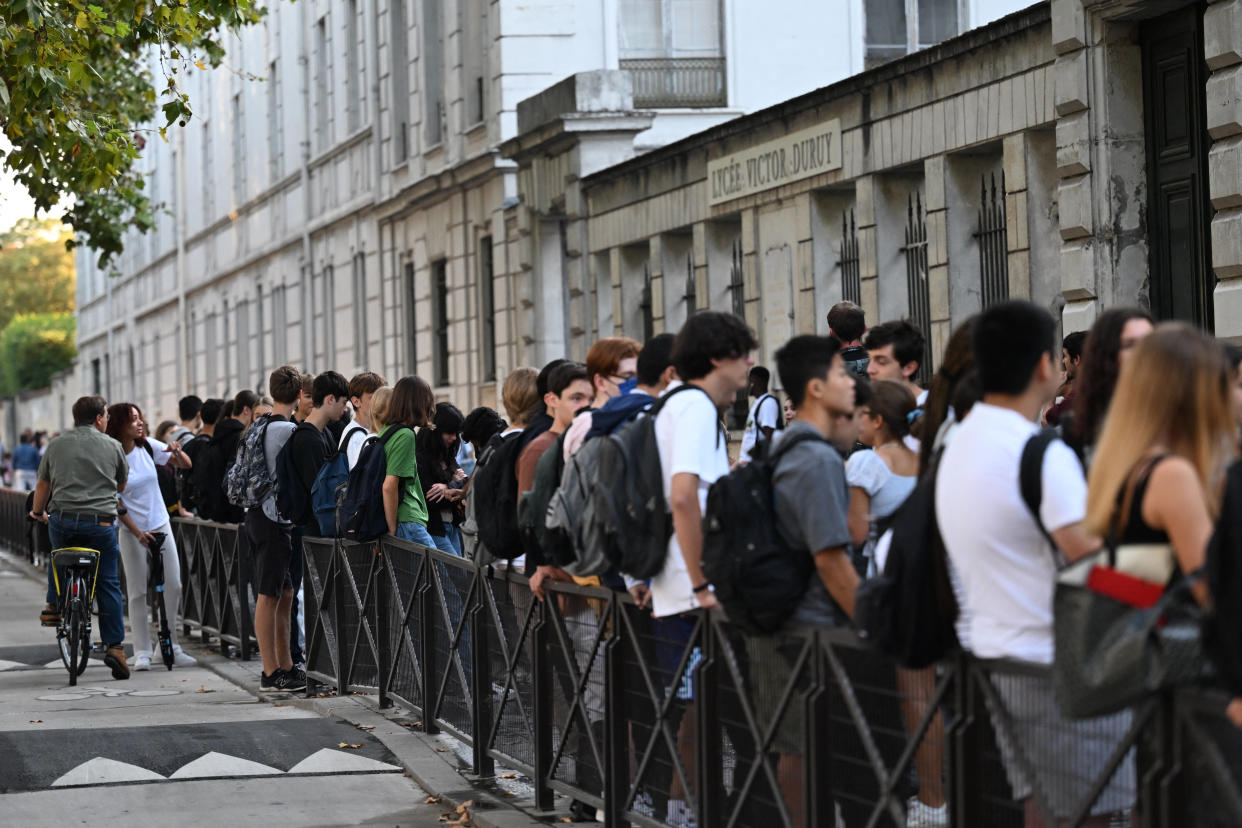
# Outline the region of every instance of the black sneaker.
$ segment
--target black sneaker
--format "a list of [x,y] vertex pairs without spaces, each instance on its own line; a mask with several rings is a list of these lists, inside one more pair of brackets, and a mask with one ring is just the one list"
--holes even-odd
[[279,670],[276,679],[279,689],[285,692],[294,692],[306,690],[307,681],[305,672],[295,666],[289,671]]
[[270,675],[266,673],[261,673],[260,686],[261,690],[280,690],[277,682],[283,671],[279,668]]

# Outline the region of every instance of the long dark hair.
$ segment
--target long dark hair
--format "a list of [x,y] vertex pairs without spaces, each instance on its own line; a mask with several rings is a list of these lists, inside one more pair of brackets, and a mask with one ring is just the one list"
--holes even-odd
[[[432,421],[434,428],[425,426],[420,429],[416,437],[416,451],[419,468],[428,472],[439,482],[449,483],[458,466],[456,456],[461,443],[461,430],[465,418],[457,407],[447,402],[441,402],[436,405]],[[458,435],[452,444],[445,444],[442,436],[447,433]]]
[[[930,384],[928,396],[923,407],[923,412],[918,422],[920,445],[919,468],[921,475],[930,469],[935,439],[942,425],[946,421],[956,388],[961,381],[974,368],[973,332],[977,315],[965,320],[951,335],[946,347],[944,357]],[[957,417],[961,417],[963,412],[957,411]]]
[[[145,423],[145,418],[137,404],[123,402],[110,405],[107,411],[109,417],[106,432],[109,436],[123,444],[122,429],[130,423],[135,412],[138,414],[139,419]],[[154,452],[144,436],[135,439],[135,445],[144,449],[150,453]]]
[[1092,445],[1098,437],[1116,386],[1120,371],[1119,360],[1122,333],[1127,323],[1137,318],[1153,322],[1151,315],[1139,307],[1112,308],[1101,314],[1092,327],[1086,339],[1074,391],[1073,419],[1070,427],[1076,443],[1083,446]]

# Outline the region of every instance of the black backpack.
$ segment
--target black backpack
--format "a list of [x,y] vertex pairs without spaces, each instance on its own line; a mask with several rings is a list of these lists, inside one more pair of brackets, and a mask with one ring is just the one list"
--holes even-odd
[[546,525],[549,506],[559,487],[565,466],[564,457],[564,433],[540,456],[535,468],[532,489],[522,495],[518,503],[517,520],[522,547],[533,562],[559,567],[563,567],[574,560],[574,550],[571,542],[561,534],[551,532]]
[[1242,523],[1239,518],[1242,513],[1242,460],[1231,465],[1227,474],[1222,509],[1213,535],[1207,547],[1205,569],[1213,606],[1204,619],[1203,630],[1204,649],[1230,692],[1236,695],[1242,694]]
[[205,498],[205,494],[199,486],[195,474],[200,464],[200,456],[212,440],[209,436],[201,434],[195,436],[185,443],[182,450],[191,461],[192,465],[190,469],[177,469],[176,474],[179,497],[182,507],[198,513]]
[[316,437],[322,438],[318,429],[308,422],[302,422],[290,435],[277,456],[276,467],[275,506],[279,515],[296,526],[304,526],[314,519],[313,504],[310,488],[305,485],[301,479],[295,464],[291,447],[297,434],[309,430],[313,431]]
[[[371,541],[387,533],[388,528],[383,499],[383,485],[387,472],[386,445],[391,438],[409,426],[400,426],[387,429],[383,437],[369,436],[361,449],[358,461],[349,473],[345,494],[338,511],[338,527],[347,540],[359,542]],[[403,478],[398,497],[398,505],[403,495],[405,483]]]
[[780,537],[775,509],[773,478],[779,459],[793,447],[809,440],[828,442],[816,434],[799,432],[781,440],[773,449],[767,440],[756,447],[750,463],[738,467],[710,486],[703,522],[702,570],[731,621],[753,631],[770,634],[780,628],[797,607],[815,573],[811,550],[793,549]]
[[907,499],[893,515],[891,543],[883,572],[861,583],[856,593],[854,622],[862,638],[906,668],[919,669],[937,662],[959,647],[956,631],[959,608],[950,577],[947,555],[936,517],[935,494],[939,455],[930,471],[921,479]]
[[492,558],[510,560],[523,554],[521,535],[518,525],[518,483],[516,473],[516,462],[521,450],[521,431],[504,436],[494,435],[489,441],[478,461],[470,485],[469,497],[478,505],[473,509],[477,525],[478,538]]
[[675,388],[655,403],[646,417],[641,417],[613,434],[598,438],[603,442],[599,449],[597,480],[609,483],[595,486],[587,506],[587,519],[596,522],[590,529],[591,536],[601,539],[604,554],[616,570],[638,579],[652,578],[663,569],[673,525],[663,485],[663,477],[655,428],[657,416],[669,399],[681,392],[694,390],[707,393],[694,385],[687,384]]

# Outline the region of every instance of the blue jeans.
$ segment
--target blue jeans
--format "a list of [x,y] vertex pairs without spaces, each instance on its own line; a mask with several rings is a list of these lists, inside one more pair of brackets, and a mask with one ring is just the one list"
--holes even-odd
[[445,535],[431,535],[435,547],[444,552],[459,557],[463,557],[461,537],[459,528],[449,523],[443,524]]
[[[123,598],[118,575],[119,554],[116,519],[110,526],[102,526],[96,522],[50,515],[48,526],[52,549],[73,546],[80,546],[97,550],[101,554],[95,589],[99,610],[99,629],[102,641],[109,647],[120,646],[124,639]],[[57,596],[49,557],[47,603],[57,607]]]
[[438,548],[432,537],[428,532],[425,524],[413,521],[409,522],[398,523],[397,528],[397,537],[411,542],[420,544],[427,547]]

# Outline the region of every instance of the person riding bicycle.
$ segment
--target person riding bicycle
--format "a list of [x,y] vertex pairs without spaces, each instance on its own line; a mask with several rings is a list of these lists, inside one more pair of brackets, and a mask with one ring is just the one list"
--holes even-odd
[[[105,434],[108,418],[106,401],[101,396],[85,396],[77,400],[72,407],[75,427],[50,443],[40,463],[36,488],[30,516],[47,524],[53,548],[80,546],[98,550],[100,557],[95,592],[99,607],[99,628],[105,647],[104,661],[116,680],[128,679],[131,673],[124,652],[124,624],[121,592],[118,574],[117,495],[126,489],[129,468],[120,444]],[[44,626],[56,626],[59,622],[56,588],[49,559],[47,605],[39,617]]]
[[[119,548],[126,575],[130,619],[134,648],[132,668],[136,671],[149,671],[152,654],[148,599],[148,549],[154,533],[162,533],[164,537],[161,554],[163,560],[165,609],[174,618],[178,609],[181,592],[178,550],[171,530],[169,513],[161,493],[156,467],[167,465],[180,469],[191,469],[191,461],[177,442],[164,443],[146,436],[146,426],[139,407],[131,403],[117,403],[108,408],[107,434],[120,443],[129,467],[127,487],[121,496],[120,523],[127,531],[118,531]],[[175,624],[172,623],[174,666],[192,666],[197,662],[175,643]]]

